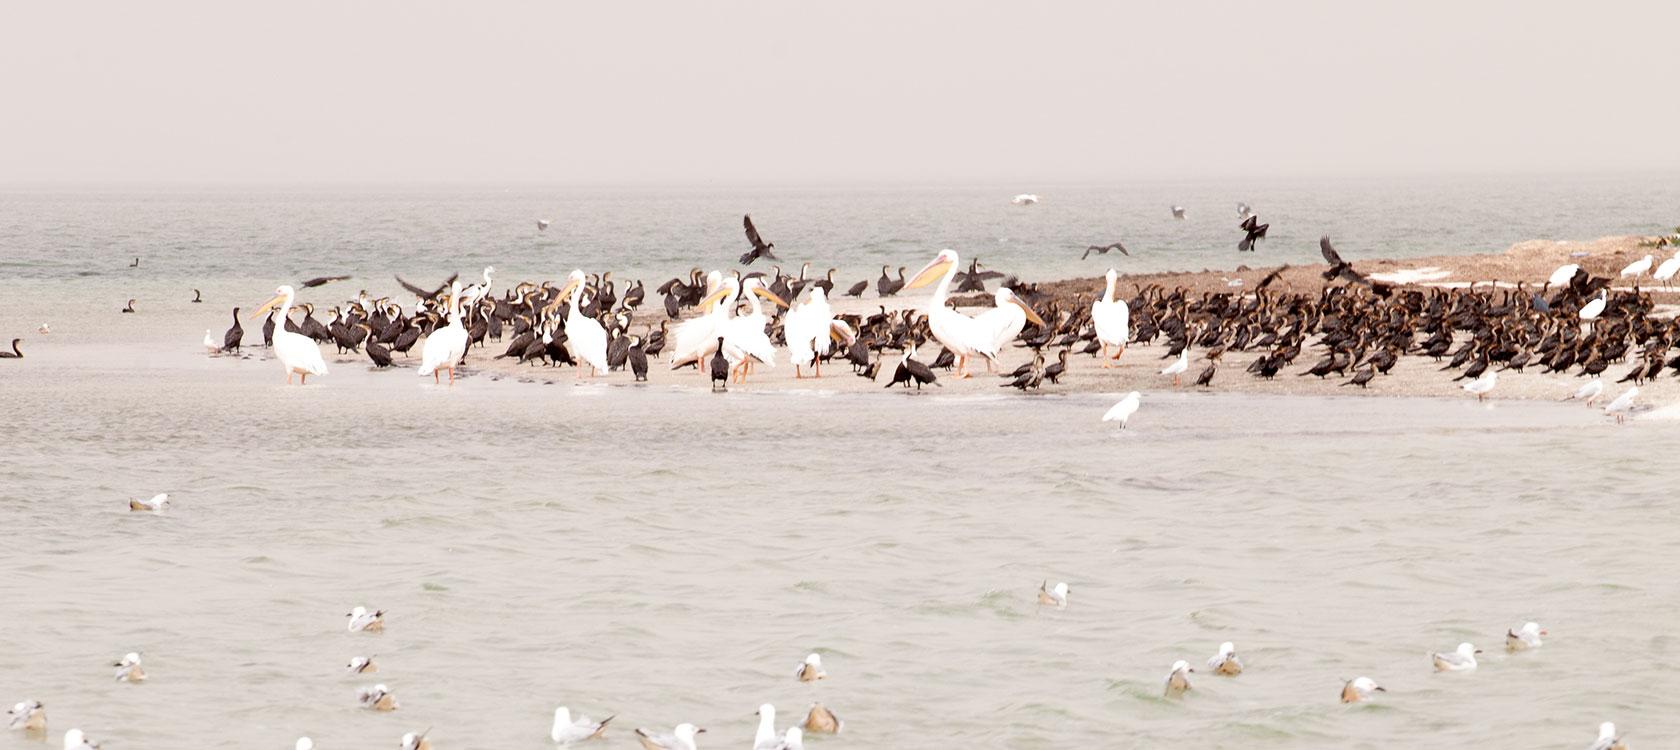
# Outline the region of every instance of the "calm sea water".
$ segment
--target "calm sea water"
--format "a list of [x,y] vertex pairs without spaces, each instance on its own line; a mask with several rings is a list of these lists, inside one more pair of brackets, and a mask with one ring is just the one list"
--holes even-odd
[[[444,193],[6,196],[0,324],[9,332],[53,318],[55,333],[27,340],[28,360],[0,364],[0,407],[9,415],[1,465],[0,701],[44,700],[55,734],[76,725],[120,748],[286,748],[301,733],[330,748],[394,747],[401,733],[433,727],[438,749],[542,747],[554,705],[621,715],[608,747],[629,747],[631,726],[706,725],[702,747],[749,747],[757,704],[771,701],[791,718],[819,699],[847,719],[846,733],[812,747],[1585,747],[1600,720],[1618,721],[1634,746],[1660,746],[1680,731],[1668,694],[1680,528],[1669,522],[1673,479],[1660,455],[1680,437],[1673,421],[1619,428],[1577,406],[1147,392],[1144,408],[1124,433],[1096,420],[1114,396],[1001,397],[796,392],[711,394],[666,386],[532,385],[477,376],[452,389],[341,364],[324,383],[286,389],[273,362],[202,357],[195,340],[234,304],[260,302],[275,282],[328,272],[429,274],[493,263],[515,278],[602,267],[718,265],[738,251],[737,214],[747,207],[790,257],[917,261],[933,246],[993,243],[981,256],[1051,277],[1076,271],[1074,239],[1114,226],[1147,264],[1234,264],[1231,203],[1246,198],[1266,217],[1333,215],[1359,253],[1492,249],[1531,236],[1578,237],[1661,228],[1674,204],[1645,196],[1663,186],[1610,182],[1595,186],[1518,185],[1453,201],[1451,184],[1360,203],[1348,193],[1043,189],[1039,207],[1008,207],[1009,190],[722,194]],[[1175,658],[1201,664],[1224,639],[1236,641],[1251,670],[1235,680],[1199,675],[1186,701],[1163,700],[1159,682]],[[1475,674],[1433,675],[1426,653],[1469,640],[1489,651]],[[1306,254],[1323,225],[1281,219],[1262,257]],[[1552,631],[1541,651],[1506,657],[1503,631],[1532,618]],[[1391,690],[1372,706],[1337,705],[1342,680],[1369,674]],[[354,706],[357,685],[388,682],[403,709],[377,716]],[[346,634],[343,614],[359,603],[390,611],[388,633]],[[151,682],[114,684],[108,663],[129,650],[145,653]],[[823,652],[832,678],[814,686],[793,682],[793,666],[811,650]],[[1044,578],[1072,584],[1068,610],[1039,610],[1033,592]],[[163,515],[129,514],[126,498],[167,490],[178,506]],[[373,654],[385,671],[363,679],[340,672],[350,656]],[[212,305],[188,305],[180,286],[204,286]],[[142,315],[116,315],[122,296],[142,296]],[[1171,202],[1196,212],[1182,226],[1165,217]],[[557,221],[546,236],[527,226],[537,214]],[[40,747],[6,733],[0,748]]]

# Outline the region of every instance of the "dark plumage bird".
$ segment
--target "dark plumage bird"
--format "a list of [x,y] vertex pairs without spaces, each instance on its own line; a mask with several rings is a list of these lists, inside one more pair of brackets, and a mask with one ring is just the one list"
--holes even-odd
[[743,221],[744,231],[752,249],[740,256],[739,262],[744,265],[749,265],[759,258],[767,258],[771,260],[780,260],[773,253],[774,243],[765,243],[748,215],[743,215]]
[[1368,366],[1358,370],[1352,379],[1343,383],[1341,386],[1356,385],[1362,388],[1367,388],[1370,381],[1374,378],[1376,371],[1374,367]]
[[1354,270],[1351,263],[1346,262],[1333,247],[1328,235],[1322,235],[1320,241],[1321,254],[1331,267],[1320,275],[1325,280],[1333,280],[1340,277],[1352,283],[1369,283],[1368,277]]
[[22,339],[17,338],[12,340],[11,345],[13,350],[9,352],[0,350],[0,358],[8,358],[19,359],[23,358],[19,345]]
[[1239,226],[1246,232],[1245,236],[1238,244],[1239,251],[1255,251],[1258,241],[1266,236],[1270,224],[1259,224],[1257,216],[1249,215]]
[[845,292],[845,296],[854,297],[859,297],[868,287],[870,283],[866,280],[857,282],[853,285]]
[[221,351],[237,351],[241,345],[244,331],[239,321],[239,307],[233,307],[232,312],[232,326],[225,332]]
[[1195,386],[1209,386],[1216,372],[1217,366],[1217,361],[1210,361],[1206,368],[1200,373],[1194,383]]
[[1021,373],[1010,382],[999,387],[1013,387],[1023,391],[1029,388],[1038,388],[1041,384],[1044,377],[1044,358],[1042,353],[1036,353],[1026,372]]
[[404,280],[399,276],[395,278],[404,289],[417,296],[427,300],[434,300],[450,289],[450,285],[458,279],[459,274],[453,274],[438,287],[431,290],[422,289]]
[[1116,250],[1129,257],[1130,253],[1121,242],[1115,242],[1105,246],[1089,245],[1080,259],[1082,260],[1087,259],[1093,252],[1105,256],[1108,252]]
[[890,388],[901,383],[908,389],[911,382],[915,382],[917,390],[921,389],[923,385],[930,384],[942,387],[937,381],[937,377],[926,364],[914,359],[915,347],[911,346],[904,354],[895,370],[892,381],[885,388]]
[[372,336],[372,328],[362,323],[361,328],[366,329],[367,336],[364,345],[365,351],[375,368],[385,368],[390,366],[393,362],[390,349],[378,342],[376,337]]
[[350,279],[352,276],[345,275],[329,276],[316,277],[300,283],[302,288],[312,288],[322,286],[328,283]]
[[129,299],[124,308],[119,312],[126,313],[135,313],[134,305],[135,301],[134,299]]
[[647,354],[639,337],[631,336],[631,343],[627,355],[627,361],[636,381],[643,382],[647,381],[648,363]]
[[1050,381],[1054,384],[1059,384],[1059,377],[1065,374],[1067,367],[1067,362],[1070,352],[1068,348],[1062,348],[1057,355],[1057,362],[1046,367],[1044,373],[1044,378]]
[[718,347],[709,361],[709,367],[710,379],[713,391],[726,390],[729,377],[729,365],[727,357],[723,353],[723,337],[718,337]]
[[193,303],[202,303],[201,293],[199,289],[194,289],[195,297],[190,301]]
[[896,280],[888,276],[889,266],[883,266],[881,275],[876,282],[878,297],[888,297],[896,295],[905,285],[904,273],[905,269],[901,266],[898,270],[898,276]]
[[[971,262],[967,271],[958,273],[954,278],[956,292],[960,293],[971,292],[985,292],[984,282],[991,279],[1002,278],[1004,274],[994,271],[982,271],[978,258],[971,258]],[[902,268],[900,274],[902,280]]]
[[136,257],[130,265],[131,268],[140,266],[140,258]]

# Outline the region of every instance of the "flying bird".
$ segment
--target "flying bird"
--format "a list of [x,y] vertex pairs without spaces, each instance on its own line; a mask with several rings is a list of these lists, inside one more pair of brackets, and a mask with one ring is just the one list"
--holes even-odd
[[332,282],[350,279],[352,276],[344,275],[339,275],[335,276],[328,276],[316,277],[300,283],[302,288],[312,288],[322,286]]
[[1322,273],[1321,277],[1325,280],[1333,280],[1340,277],[1351,283],[1358,283],[1369,284],[1369,279],[1364,275],[1354,270],[1351,263],[1345,261],[1334,248],[1331,243],[1328,235],[1322,235],[1320,241],[1321,253],[1331,267]]
[[1104,255],[1113,250],[1117,250],[1126,256],[1130,257],[1129,251],[1125,248],[1121,242],[1115,242],[1105,246],[1089,245],[1080,259],[1082,260],[1086,259],[1094,252],[1100,255]]
[[1239,225],[1246,233],[1244,239],[1239,242],[1238,247],[1239,251],[1255,251],[1258,241],[1266,237],[1269,224],[1259,224],[1257,216],[1251,214]]
[[404,280],[399,276],[395,278],[404,289],[421,298],[429,300],[434,300],[450,289],[452,284],[458,279],[459,273],[452,275],[436,288],[429,291],[418,287]]
[[748,215],[743,215],[743,224],[746,237],[753,249],[739,257],[739,262],[744,265],[749,265],[759,258],[767,258],[771,260],[780,260],[773,253],[774,243],[765,243]]

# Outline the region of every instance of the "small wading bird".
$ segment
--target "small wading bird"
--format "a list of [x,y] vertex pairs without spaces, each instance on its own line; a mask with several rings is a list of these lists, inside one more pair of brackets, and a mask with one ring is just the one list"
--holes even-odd
[[770,260],[780,260],[772,251],[775,246],[774,243],[766,243],[761,237],[749,215],[743,215],[743,225],[746,237],[751,246],[749,251],[740,256],[739,261],[742,265],[749,265],[759,258],[766,258]]

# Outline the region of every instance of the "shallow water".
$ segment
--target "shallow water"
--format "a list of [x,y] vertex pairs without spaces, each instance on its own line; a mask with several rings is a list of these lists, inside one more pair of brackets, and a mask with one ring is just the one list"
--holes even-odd
[[[10,425],[0,500],[0,566],[10,572],[0,631],[0,699],[43,699],[55,733],[76,725],[116,747],[282,748],[304,733],[324,748],[394,747],[400,733],[433,727],[438,748],[543,747],[553,706],[620,715],[608,747],[630,746],[629,728],[691,721],[709,728],[702,747],[747,747],[762,701],[793,717],[820,699],[847,720],[845,734],[812,747],[1214,747],[1585,746],[1600,720],[1616,720],[1637,747],[1680,732],[1666,692],[1675,588],[1666,560],[1680,543],[1667,514],[1673,479],[1653,449],[1680,438],[1674,422],[1616,428],[1588,410],[1554,404],[1150,393],[1127,431],[1096,421],[1113,396],[992,397],[802,392],[713,394],[667,386],[531,385],[479,375],[451,389],[345,364],[309,388],[284,388],[275,362],[197,356],[184,348],[59,344],[0,372]],[[1199,664],[1224,640],[1236,641],[1250,671],[1235,680],[1198,674],[1187,700],[1163,700],[1160,681],[1175,658]],[[1433,675],[1426,654],[1468,640],[1488,650],[1478,673]],[[1552,631],[1541,651],[1505,656],[1503,630],[1533,618]],[[1348,708],[1335,702],[1342,680],[1369,674],[1390,690],[1375,704]],[[355,707],[355,687],[377,681],[391,685],[403,708],[380,716]],[[144,652],[152,680],[140,686],[113,683],[108,663],[129,649]],[[385,635],[346,634],[343,614],[359,603],[389,611]],[[823,653],[832,678],[812,686],[794,682],[792,669],[812,649]],[[1044,578],[1071,583],[1066,611],[1039,610],[1033,593]],[[128,513],[125,498],[164,490],[178,505],[162,515]],[[384,670],[365,679],[342,674],[349,657],[372,654]],[[0,747],[38,747],[6,734]]]

